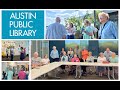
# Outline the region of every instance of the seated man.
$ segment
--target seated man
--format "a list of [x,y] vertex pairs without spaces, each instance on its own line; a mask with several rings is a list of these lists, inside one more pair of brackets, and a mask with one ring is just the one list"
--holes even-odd
[[35,51],[34,55],[31,60],[32,62],[32,68],[35,68],[42,65],[41,63],[41,59],[42,58],[38,57],[38,53],[36,52]]

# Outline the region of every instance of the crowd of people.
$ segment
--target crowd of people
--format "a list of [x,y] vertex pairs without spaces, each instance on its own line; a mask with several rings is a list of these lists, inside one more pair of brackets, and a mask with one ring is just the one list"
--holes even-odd
[[[49,60],[49,59],[46,54],[45,56],[42,60],[39,56],[38,58],[38,54],[39,53],[35,52],[33,57],[32,58],[32,68],[34,68],[45,65],[50,63],[51,60],[51,64],[53,62],[85,62],[94,63],[95,61],[95,59],[93,55],[92,56],[92,52],[89,51],[84,47],[82,50],[77,46],[76,45],[74,49],[70,48],[67,50],[66,51],[63,47],[60,53],[58,51],[56,47],[57,46],[53,46],[53,50],[51,51],[50,56],[53,59]],[[97,59],[97,63],[118,63],[118,57],[115,52],[110,51],[110,49],[108,48],[105,49],[107,50],[103,52],[105,53],[101,52],[100,53]],[[72,75],[76,73],[76,66],[72,65],[74,66],[61,65],[63,66],[60,66],[63,71],[63,73],[67,70],[69,71],[66,71],[70,74],[68,75]],[[96,74],[97,74],[101,77],[104,75],[102,74],[106,75],[107,73],[108,68],[107,67],[99,66],[97,67],[96,68]],[[85,76],[87,75],[87,69],[86,71],[87,66],[81,66],[82,71],[82,75]],[[112,67],[110,67],[110,72],[112,69]],[[79,67],[78,65],[77,67]]]
[[5,80],[28,80],[29,76],[29,72],[26,68],[26,71],[24,66],[23,65],[17,74],[16,71],[12,66],[7,66],[5,71],[2,72],[2,79]]
[[[58,61],[67,62],[92,62],[93,64],[94,60],[94,56],[92,56],[92,52],[89,51],[85,48],[82,49],[84,50],[80,50],[77,45],[76,47],[75,45],[75,47],[74,51],[72,48],[68,48],[70,49],[67,51],[63,48],[62,49],[59,55],[57,48],[56,50],[56,46],[53,46],[53,50],[51,51],[50,56],[52,58],[52,62],[60,62]],[[118,63],[118,56],[116,56],[116,53],[109,50],[111,49],[107,48],[106,47],[106,51],[104,53],[102,52],[101,51],[97,59],[97,63]],[[104,76],[102,75],[107,73],[107,68],[105,67],[100,66],[96,68],[96,74],[97,72],[99,76]],[[75,72],[75,66],[71,66],[73,67],[68,67],[71,69],[69,73],[70,74],[74,74]],[[83,75],[87,75],[86,66],[83,66],[81,67],[83,71],[82,74]],[[65,66],[60,67],[64,70],[65,70]],[[110,70],[112,70],[111,68],[110,66]]]
[[35,52],[31,60],[32,61],[31,66],[32,64],[32,69],[35,68],[45,65],[49,64],[50,62],[49,58],[48,58],[47,54],[43,56],[45,57],[43,58],[39,57],[39,56],[38,52]]
[[[95,39],[95,33],[99,32],[98,33],[98,37],[96,38],[101,39],[117,39],[118,37],[118,32],[117,27],[114,22],[110,21],[109,16],[107,13],[103,12],[102,12],[98,14],[99,21],[101,24],[99,29],[96,29],[98,28],[92,26],[90,21],[86,19],[85,21],[84,19],[84,26],[81,31],[82,31],[82,37],[76,39]],[[48,26],[46,33],[46,39],[74,39],[75,37],[76,29],[72,22],[71,21],[67,27],[63,26],[65,25],[60,24],[61,20],[60,17],[56,17],[56,22]]]
[[[9,59],[10,57],[10,61],[14,61],[14,57],[15,53],[14,47],[9,48],[8,46],[6,49],[6,58],[8,58]],[[26,55],[26,48],[22,47],[18,48],[18,50],[20,54],[20,60],[23,61],[25,59]]]

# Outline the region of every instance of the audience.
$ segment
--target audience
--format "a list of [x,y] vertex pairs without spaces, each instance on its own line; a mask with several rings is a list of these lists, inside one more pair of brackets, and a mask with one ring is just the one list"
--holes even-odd
[[[106,61],[107,61],[106,58],[102,52],[101,52],[99,56],[97,61],[98,63],[102,63]],[[98,68],[99,76],[102,77],[105,70],[104,71],[104,67],[100,66]]]
[[65,49],[63,47],[62,50],[60,53],[60,57],[62,57],[64,52],[65,52]]
[[38,52],[35,52],[33,57],[32,58],[32,68],[35,68],[42,65],[41,64],[40,61],[41,63],[41,59],[42,58],[38,57]]
[[59,60],[59,54],[57,48],[56,50],[56,46],[53,46],[53,49],[50,54],[51,57],[53,62],[58,62]]
[[[88,55],[89,54],[87,49],[84,47],[84,49],[82,51],[82,57],[81,62],[86,62]],[[82,66],[82,69],[83,71],[82,75],[86,75],[87,74],[86,70],[86,66]]]
[[[112,52],[112,54],[110,58],[110,63],[118,63],[118,55],[117,57],[115,52]],[[113,71],[114,66],[113,69],[111,66],[110,69],[110,73],[113,78],[112,73],[112,69]],[[117,69],[118,71],[118,68],[116,68],[114,69],[116,74],[117,73],[118,73]]]
[[69,60],[70,61],[71,61],[71,57],[72,58],[74,53],[72,49],[73,48],[69,48],[68,52],[67,53]]
[[50,63],[50,61],[47,55],[47,53],[41,61],[41,64],[44,65],[46,65]]
[[[61,62],[68,62],[68,56],[67,56],[65,51],[64,50],[63,56],[61,58]],[[61,67],[64,73],[65,73],[65,67],[67,66],[63,65]]]
[[81,55],[81,50],[80,50],[78,45],[76,45],[74,50],[74,54],[78,54],[77,55],[80,59]]
[[88,62],[94,62],[94,57],[92,56],[92,52],[89,52],[89,54],[86,60]]
[[109,62],[109,58],[111,57],[112,51],[111,52],[109,48],[106,48],[106,52],[105,50],[104,55],[105,56],[107,61]]

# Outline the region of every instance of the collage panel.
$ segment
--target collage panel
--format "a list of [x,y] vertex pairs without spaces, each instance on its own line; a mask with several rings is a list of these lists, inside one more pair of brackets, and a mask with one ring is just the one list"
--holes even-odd
[[1,77],[2,75],[2,80],[28,80],[29,78],[29,62],[2,62],[2,73]]
[[27,40],[2,40],[2,45],[1,43],[2,47],[2,61],[29,61],[29,41]]
[[45,34],[46,39],[118,39],[118,10],[104,10],[106,9],[101,10],[91,9],[92,10],[85,9],[71,10],[67,10],[63,9],[65,10],[46,10],[46,30],[45,28],[46,36]]
[[1,74],[0,75],[0,80],[5,81],[27,80],[31,81],[62,80],[66,80],[64,81],[71,80],[77,81],[84,80],[100,80],[100,81],[104,80],[108,81],[113,80],[119,80],[119,9],[79,9],[50,9],[44,9],[34,10],[1,10],[1,18],[2,16],[1,23],[1,56],[0,65],[1,69],[0,70]]
[[31,80],[117,80],[119,79],[118,66],[118,60],[119,56],[118,51],[118,40],[33,40],[31,42],[31,51],[32,49],[31,56]]
[[2,10],[2,39],[31,39],[29,40],[34,39],[44,39],[44,10]]

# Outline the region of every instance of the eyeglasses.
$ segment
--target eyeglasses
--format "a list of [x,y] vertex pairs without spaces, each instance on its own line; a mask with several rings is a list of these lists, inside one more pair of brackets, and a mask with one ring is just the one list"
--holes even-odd
[[104,19],[104,17],[100,16],[99,19]]

